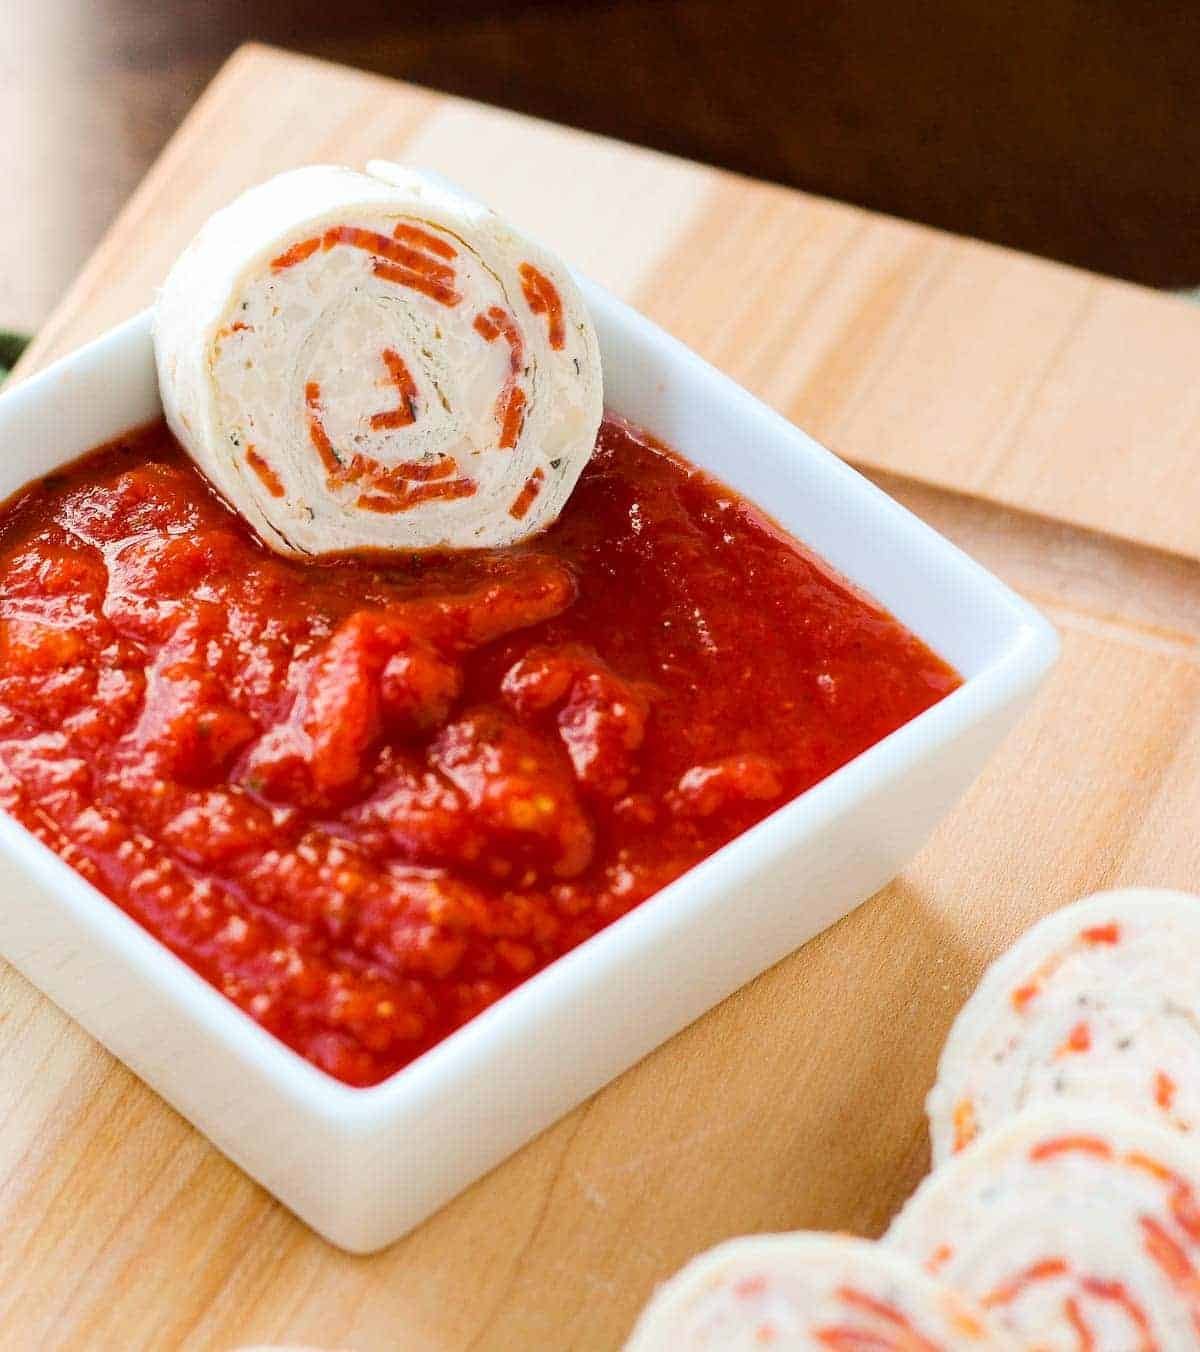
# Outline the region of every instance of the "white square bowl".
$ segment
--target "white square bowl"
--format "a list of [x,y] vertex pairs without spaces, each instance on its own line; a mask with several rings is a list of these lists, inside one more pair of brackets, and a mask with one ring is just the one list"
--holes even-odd
[[[879,889],[901,869],[976,775],[1054,660],[1059,646],[1052,628],[1025,602],[853,470],[639,315],[592,284],[583,285],[601,340],[607,404],[768,510],[780,523],[879,601],[964,675],[960,689],[786,805],[605,930],[540,973],[388,1081],[368,1089],[350,1088],[325,1075],[262,1030],[13,820],[0,813],[0,952],[258,1181],[336,1246],[365,1253],[388,1244],[632,1063]],[[0,397],[0,498],[160,413],[147,314],[140,315]]]

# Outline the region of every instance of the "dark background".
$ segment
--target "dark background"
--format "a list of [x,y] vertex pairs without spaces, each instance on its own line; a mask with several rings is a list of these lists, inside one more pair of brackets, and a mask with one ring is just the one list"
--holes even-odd
[[[711,162],[769,179],[1157,286],[1197,286],[1200,277],[1200,6],[1150,0],[943,0],[939,3],[750,0],[445,0],[441,4],[303,0],[289,5],[251,0],[5,0],[11,17],[0,43],[0,113],[10,130],[0,161],[15,202],[9,220],[0,222],[0,323],[34,322],[44,312],[213,72],[240,41],[255,38]],[[45,186],[66,171],[74,186]],[[44,218],[49,208],[59,220],[49,234]]]

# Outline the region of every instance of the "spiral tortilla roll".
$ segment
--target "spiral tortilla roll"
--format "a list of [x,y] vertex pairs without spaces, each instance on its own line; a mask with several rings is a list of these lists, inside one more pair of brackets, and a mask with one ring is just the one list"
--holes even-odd
[[1189,1131],[1200,1119],[1200,898],[1177,892],[1131,889],[1085,899],[1042,920],[990,967],[954,1023],[940,1059],[937,1079],[927,1101],[935,1164],[1028,1103],[1052,1099],[1088,1099],[1146,1114],[1164,1125]]
[[319,555],[363,549],[475,548],[507,545],[539,531],[556,519],[591,453],[603,410],[597,337],[578,291],[563,265],[487,209],[434,178],[396,165],[381,165],[377,175],[322,165],[293,170],[252,189],[213,216],[174,265],[159,294],[155,316],[155,344],[162,397],[170,428],[221,494],[282,554]]
[[741,1238],[721,1245],[694,1260],[658,1291],[642,1314],[625,1352],[684,1352],[688,1349],[778,1349],[822,1349],[826,1352],[984,1352],[1015,1351],[1017,1345],[991,1326],[983,1312],[924,1272],[919,1265],[870,1242],[840,1235],[798,1233]]
[[931,1272],[980,1304],[1004,1329],[1027,1345],[1052,1352],[1194,1352],[1200,1341],[1200,1151],[1188,1137],[1126,1112],[1072,1103],[1034,1106],[1005,1121],[929,1175],[903,1209],[884,1238],[887,1245],[925,1264]]

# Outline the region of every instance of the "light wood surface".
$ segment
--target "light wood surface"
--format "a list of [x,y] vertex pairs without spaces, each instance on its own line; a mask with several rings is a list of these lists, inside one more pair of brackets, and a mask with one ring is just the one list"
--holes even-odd
[[613,1349],[651,1288],[698,1249],[739,1231],[819,1226],[877,1233],[927,1165],[921,1105],[947,1025],[986,962],[1037,916],[1092,888],[1123,883],[1200,887],[1200,311],[1138,289],[732,176],[261,48],[241,50],[168,147],[25,360],[29,371],[147,303],[171,258],[207,213],[241,187],[296,162],[392,155],[440,169],[495,204],[823,439],[1045,608],[1064,633],[1065,655],[1034,710],[912,867],[883,893],[642,1062],[386,1253],[366,1260],[339,1254],[307,1231],[10,971],[0,977],[0,1346],[223,1349],[241,1342],[296,1342],[355,1349]]
[[[35,331],[182,117],[237,43],[251,36],[303,47],[308,53],[605,133],[1166,288],[1200,285],[1200,177],[1184,167],[1200,163],[1200,119],[1195,116],[1196,23],[1187,0],[1044,0],[1028,6],[969,0],[898,6],[890,0],[737,0],[357,0],[207,0],[195,4],[151,0],[9,0],[0,47],[0,179],[0,328]],[[587,53],[564,76],[563,52]]]

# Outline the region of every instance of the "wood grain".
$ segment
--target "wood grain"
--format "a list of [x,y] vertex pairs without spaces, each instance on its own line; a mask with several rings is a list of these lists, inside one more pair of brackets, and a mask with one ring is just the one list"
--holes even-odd
[[26,370],[77,345],[148,302],[171,260],[207,215],[243,187],[277,170],[315,160],[361,161],[381,153],[435,168],[477,192],[855,463],[908,476],[1200,558],[1200,371],[1200,323],[1193,305],[1139,288],[536,121],[269,49],[243,48],[201,100],[39,335]]
[[237,189],[289,163],[405,154],[473,187],[874,474],[886,487],[1045,607],[1065,634],[1065,657],[1028,718],[912,867],[890,888],[634,1068],[386,1253],[366,1260],[337,1253],[307,1231],[10,971],[0,975],[0,1218],[0,1345],[218,1349],[261,1340],[375,1349],[615,1348],[650,1289],[697,1249],[739,1231],[818,1225],[875,1234],[927,1164],[921,1104],[946,1027],[986,961],[1036,917],[1090,888],[1126,882],[1196,887],[1200,870],[1200,536],[1197,531],[1200,314],[1149,293],[866,213],[255,47],[238,55],[173,141],[57,312],[23,369],[45,362],[147,302],[169,259],[204,216]]
[[[508,0],[287,0],[211,0],[190,4],[145,0],[41,0],[9,4],[0,55],[0,170],[7,208],[0,218],[0,326],[35,331],[178,122],[237,43],[253,36],[426,86],[596,131],[1157,286],[1200,284],[1200,177],[1186,169],[1200,162],[1200,119],[1194,115],[1198,28],[1187,0],[1044,0],[1030,7],[983,0],[919,0],[899,7],[888,0],[738,0]],[[586,56],[564,65],[563,52]]]

